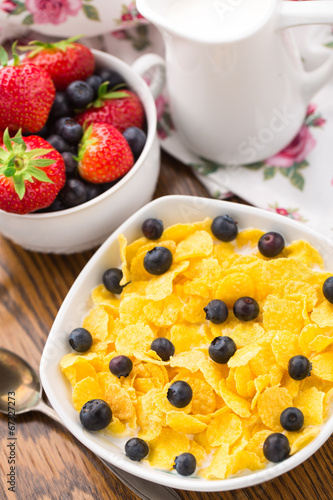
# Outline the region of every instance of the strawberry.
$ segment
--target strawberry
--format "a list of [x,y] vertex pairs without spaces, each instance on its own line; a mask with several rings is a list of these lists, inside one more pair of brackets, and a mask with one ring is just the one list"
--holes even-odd
[[80,176],[85,180],[95,184],[109,182],[113,181],[121,177],[131,169],[134,163],[133,155],[127,142],[121,133],[116,128],[109,124],[103,123],[94,123],[87,128],[79,147],[78,160],[79,160],[78,169]]
[[98,93],[98,99],[90,105],[88,105],[88,109],[80,113],[76,116],[76,120],[82,125],[85,123],[89,125],[95,122],[99,122],[108,123],[117,128],[120,132],[124,132],[128,128],[133,126],[143,129],[145,115],[143,107],[137,95],[133,92],[128,90],[124,91],[116,90],[107,91],[108,82],[104,82],[100,87]]
[[32,63],[41,67],[49,73],[57,90],[61,91],[65,90],[70,83],[77,80],[84,80],[88,77],[93,74],[95,65],[94,57],[90,49],[81,44],[73,43],[82,36],[77,36],[68,39],[53,43],[45,43],[38,41],[29,42],[28,47],[21,47],[21,50],[32,50],[25,57],[24,62]]
[[55,88],[50,76],[46,71],[33,64],[21,64],[17,55],[14,43],[13,48],[14,63],[13,66],[7,66],[8,58],[4,49],[0,46],[0,61],[3,67],[0,70],[0,129],[3,130],[8,127],[10,132],[17,132],[20,128],[25,132],[37,132],[44,126],[46,122],[55,97]]
[[62,156],[50,144],[40,137],[36,136],[22,137],[20,130],[11,140],[6,128],[3,139],[4,145],[0,149],[0,209],[8,212],[24,214],[50,206],[65,183],[65,166]]

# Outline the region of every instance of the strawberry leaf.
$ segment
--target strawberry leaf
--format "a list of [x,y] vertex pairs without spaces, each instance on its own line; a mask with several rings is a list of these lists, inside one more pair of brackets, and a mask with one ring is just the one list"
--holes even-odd
[[46,167],[51,165],[55,163],[55,160],[43,158],[41,159],[37,159],[32,161],[33,165],[33,166],[40,167]]
[[42,182],[53,183],[53,182],[47,175],[44,171],[38,168],[31,166],[29,166],[26,170],[26,172],[30,174],[31,176],[32,177]]
[[38,149],[34,149],[25,153],[25,157],[29,160],[31,160],[37,157],[45,155],[55,150],[51,149],[46,149],[40,148]]
[[7,127],[3,135],[3,142],[6,147],[8,151],[8,152],[12,152],[13,150],[9,134],[8,129]]
[[11,177],[16,174],[16,169],[12,167],[8,167],[4,172],[3,174],[7,177]]
[[21,200],[23,199],[25,192],[25,186],[23,178],[23,176],[17,174],[13,176],[13,179],[15,191]]
[[12,52],[14,60],[14,61],[13,65],[15,66],[19,65],[20,62],[18,54],[16,48],[16,46],[18,42],[17,40],[13,43],[12,48]]
[[4,67],[6,67],[8,63],[8,57],[7,53],[3,47],[1,45],[0,50],[0,64]]

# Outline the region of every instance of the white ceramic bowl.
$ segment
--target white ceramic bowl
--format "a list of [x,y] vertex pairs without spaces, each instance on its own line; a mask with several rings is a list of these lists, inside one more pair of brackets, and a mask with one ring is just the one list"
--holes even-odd
[[45,346],[41,361],[40,370],[42,383],[49,400],[63,422],[77,439],[99,456],[120,468],[139,477],[174,488],[198,491],[222,491],[243,488],[267,481],[294,468],[313,454],[330,436],[333,431],[333,414],[323,426],[319,435],[307,446],[283,462],[243,476],[211,481],[193,477],[184,477],[176,474],[156,470],[147,465],[131,461],[125,456],[122,443],[115,439],[107,438],[100,434],[86,431],[80,424],[79,415],[72,406],[71,387],[60,370],[59,363],[64,354],[69,353],[68,336],[71,330],[81,324],[83,316],[91,306],[90,295],[92,289],[100,283],[104,270],[110,267],[116,267],[120,265],[118,242],[118,234],[123,233],[130,242],[140,236],[142,223],[148,216],[163,219],[165,227],[178,222],[191,222],[227,213],[238,221],[239,228],[256,227],[266,231],[274,230],[282,233],[288,243],[296,239],[305,239],[314,245],[323,255],[327,269],[333,269],[333,242],[328,240],[297,222],[273,213],[242,205],[210,199],[182,196],[167,196],[156,200],[148,204],[127,220],[120,228],[116,230],[95,254],[78,277],[67,296],[57,316]]
[[147,141],[142,153],[132,169],[114,186],[96,198],[79,206],[62,211],[51,213],[19,215],[6,212],[0,210],[0,233],[28,250],[51,253],[71,253],[83,251],[94,247],[100,244],[128,217],[152,198],[155,188],[158,176],[160,164],[160,150],[158,142],[156,129],[157,121],[156,108],[152,94],[144,80],[127,64],[109,54],[93,50],[97,66],[116,70],[123,75],[132,90],[138,94],[144,107],[147,121]]

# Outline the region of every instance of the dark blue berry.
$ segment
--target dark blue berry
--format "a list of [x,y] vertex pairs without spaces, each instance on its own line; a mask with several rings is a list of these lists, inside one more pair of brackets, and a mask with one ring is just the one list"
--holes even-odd
[[151,346],[151,350],[155,351],[162,360],[163,361],[167,361],[173,356],[175,352],[175,348],[172,342],[166,338],[160,337],[159,337],[152,342]]
[[122,292],[123,288],[124,287],[120,285],[120,282],[123,276],[123,272],[120,269],[116,268],[110,268],[104,272],[102,279],[104,287],[109,291],[114,294],[119,294]]
[[323,293],[326,299],[327,300],[331,303],[333,303],[333,276],[327,278],[324,283],[323,286]]
[[80,419],[81,423],[87,430],[94,431],[99,431],[107,427],[110,423],[112,419],[112,412],[110,406],[104,401],[100,399],[95,399],[89,401],[85,403],[80,412]]
[[50,118],[48,122],[49,123],[51,123],[61,117],[68,116],[72,115],[72,111],[70,105],[64,92],[57,92],[50,112]]
[[81,180],[71,178],[66,181],[64,188],[60,191],[59,196],[60,199],[66,208],[71,208],[79,205],[87,201],[87,192],[85,184]]
[[111,373],[119,378],[122,377],[120,376],[126,377],[130,374],[133,368],[133,364],[131,360],[131,359],[126,356],[122,355],[120,355],[111,359],[110,363],[109,364],[109,368]]
[[153,249],[147,252],[144,258],[143,264],[146,271],[151,274],[156,275],[161,275],[167,272],[170,268],[172,264],[173,257],[171,252],[167,247],[158,246]]
[[148,455],[149,451],[149,447],[147,443],[143,439],[137,438],[131,438],[126,442],[125,447],[125,453],[127,457],[134,461],[140,461],[146,457]]
[[264,442],[263,447],[263,452],[266,459],[271,462],[277,463],[287,459],[290,453],[290,446],[288,438],[284,434],[280,433],[274,433],[269,435]]
[[129,127],[122,133],[128,143],[133,154],[134,160],[137,161],[145,145],[147,138],[146,133],[142,130],[137,127]]
[[88,330],[80,327],[73,330],[72,331],[69,336],[69,342],[72,348],[78,352],[84,352],[89,350],[91,346],[93,341],[92,336]]
[[228,310],[227,306],[223,301],[216,299],[211,301],[210,301],[206,307],[205,306],[204,310],[206,314],[206,319],[210,321],[215,324],[220,324],[226,321],[226,320],[228,316]]
[[183,381],[177,381],[171,384],[167,392],[167,398],[171,405],[178,408],[183,408],[187,406],[191,402],[193,394],[191,386],[187,382]]
[[218,239],[224,242],[229,242],[233,240],[237,237],[238,233],[238,229],[237,224],[231,216],[227,215],[222,215],[224,216],[219,216],[214,219],[211,226],[211,230],[214,236]]
[[235,342],[230,337],[224,336],[219,336],[214,339],[211,343],[208,350],[210,358],[215,362],[219,364],[226,364],[229,360],[235,353],[237,349]]
[[62,155],[65,165],[66,173],[66,178],[75,177],[77,170],[78,163],[76,159],[74,158],[73,154],[67,151],[64,152],[60,154]]
[[59,135],[53,134],[52,135],[46,138],[46,141],[55,149],[60,153],[62,153],[69,150],[70,148],[69,144]]
[[177,473],[184,476],[189,476],[195,472],[196,468],[196,459],[194,455],[190,453],[186,452],[181,454],[175,458],[175,463],[173,467],[175,470],[176,468]]
[[288,367],[288,372],[290,377],[295,380],[302,380],[308,377],[311,373],[312,365],[309,360],[305,356],[301,355],[296,355],[289,360]]
[[102,82],[102,78],[100,76],[96,75],[92,75],[86,79],[86,83],[92,87],[94,94],[94,99],[96,99],[98,95],[98,91],[100,86]]
[[94,98],[94,92],[91,86],[85,82],[80,80],[78,80],[69,84],[66,90],[66,96],[69,102],[73,107],[75,109],[81,109],[85,108],[88,104],[92,102]]
[[117,85],[123,85],[122,90],[125,86],[125,81],[121,74],[120,75],[117,71],[105,69],[103,69],[98,72],[98,76],[101,78],[102,82],[109,81],[107,89],[110,90]]
[[105,183],[100,184],[100,186],[102,190],[103,193],[107,191],[111,188],[121,180],[121,178],[120,178],[116,180],[111,182]]
[[103,191],[100,185],[98,184],[86,183],[87,197],[87,201],[91,201],[90,200],[95,198],[100,195]]
[[240,297],[235,303],[233,307],[233,312],[236,318],[242,321],[250,321],[256,318],[259,314],[259,306],[255,299],[248,297]]
[[149,218],[144,221],[142,225],[142,231],[145,237],[152,240],[156,240],[160,238],[163,232],[164,228],[163,223],[161,220],[153,218]]
[[301,410],[297,408],[293,407],[289,407],[282,412],[280,416],[280,423],[282,427],[286,430],[291,432],[300,430],[303,426],[304,422],[304,416]]
[[259,252],[264,256],[270,258],[274,257],[281,253],[285,246],[285,242],[283,236],[279,233],[271,231],[273,232],[268,232],[263,235],[259,240],[258,245]]
[[83,130],[82,126],[71,117],[63,117],[58,120],[55,126],[57,132],[66,142],[71,143],[78,144],[81,139],[83,135]]

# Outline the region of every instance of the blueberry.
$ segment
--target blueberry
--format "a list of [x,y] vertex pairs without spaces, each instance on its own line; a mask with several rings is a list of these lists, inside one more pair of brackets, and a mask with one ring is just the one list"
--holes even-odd
[[288,431],[296,431],[300,430],[303,426],[304,422],[304,416],[301,410],[297,408],[293,407],[289,407],[282,412],[280,416],[280,423],[283,428]]
[[113,358],[112,358],[109,364],[109,368],[112,374],[120,378],[121,376],[126,377],[130,374],[133,368],[133,364],[131,360],[131,359],[126,356],[122,355],[119,355]]
[[105,288],[109,291],[114,294],[120,294],[124,287],[119,284],[123,276],[123,272],[120,269],[116,268],[110,268],[104,272],[102,279]]
[[46,141],[55,149],[60,153],[62,153],[69,150],[69,145],[60,135],[52,134],[52,135],[46,138]]
[[171,252],[168,248],[160,246],[156,246],[155,248],[147,252],[144,258],[143,264],[146,271],[151,274],[156,275],[161,275],[168,271],[171,267],[173,258]]
[[273,232],[268,232],[263,235],[259,240],[258,245],[259,252],[264,256],[270,258],[274,257],[281,253],[285,246],[285,242],[283,236],[279,233],[271,231]]
[[289,442],[287,437],[281,433],[274,433],[269,435],[264,442],[263,447],[263,452],[265,457],[268,461],[276,463],[280,462],[284,460],[289,457],[290,451],[290,447]]
[[127,457],[134,461],[140,461],[146,457],[148,455],[149,451],[149,447],[147,443],[143,439],[137,438],[131,438],[126,442],[125,447],[125,453]]
[[83,135],[83,130],[82,126],[71,117],[64,117],[59,119],[56,123],[55,127],[56,131],[63,139],[69,143],[78,144],[81,139]]
[[86,83],[92,87],[94,94],[94,99],[96,99],[98,95],[98,91],[100,86],[102,83],[102,79],[100,76],[96,75],[92,75],[86,79]]
[[112,412],[110,406],[104,401],[100,399],[91,400],[84,404],[80,412],[80,419],[81,423],[87,430],[94,431],[98,431],[103,429],[107,427],[110,423],[112,419]]
[[301,355],[296,355],[289,360],[288,367],[288,372],[290,377],[295,380],[302,380],[311,375],[312,364],[310,362],[305,356]]
[[76,159],[74,158],[73,154],[67,151],[64,152],[60,154],[62,155],[65,165],[66,173],[66,177],[68,178],[73,177],[76,175],[78,163]]
[[233,312],[236,318],[242,321],[250,321],[256,318],[259,314],[259,306],[255,299],[248,297],[240,297],[234,304],[233,308]]
[[224,336],[219,336],[214,339],[211,343],[208,350],[210,358],[215,362],[219,364],[226,364],[229,360],[235,353],[237,349],[235,342],[230,337]]
[[160,238],[163,232],[164,228],[163,223],[160,219],[150,218],[144,221],[142,225],[142,231],[145,237],[152,240],[156,240]]
[[107,191],[111,188],[121,180],[121,178],[118,178],[117,180],[106,183],[101,183],[100,186],[102,190],[103,193]]
[[137,161],[145,145],[147,138],[146,133],[142,130],[137,127],[129,127],[122,133],[128,143],[133,154],[134,160]]
[[204,310],[206,314],[206,319],[210,321],[215,324],[220,324],[226,321],[226,320],[228,316],[228,310],[227,306],[223,301],[216,299],[211,301],[210,301],[206,307],[205,306]]
[[102,82],[108,81],[109,82],[108,86],[108,90],[110,90],[117,85],[124,84],[125,84],[125,81],[123,77],[117,72],[113,70],[103,69],[98,72],[98,76],[101,78]]
[[61,117],[68,116],[72,115],[72,111],[69,103],[68,102],[66,95],[64,92],[57,92],[50,112],[50,121],[53,121]]
[[155,351],[162,360],[163,361],[167,361],[169,360],[171,356],[173,356],[175,352],[175,348],[172,342],[166,338],[160,337],[154,340],[150,346],[151,350]]
[[93,341],[92,336],[88,330],[80,327],[73,330],[72,331],[69,336],[69,342],[72,348],[78,352],[84,352],[89,350],[91,346]]
[[191,386],[187,382],[183,381],[177,381],[171,384],[167,392],[167,398],[171,405],[177,408],[183,408],[187,406],[191,402],[193,394]]
[[233,240],[237,237],[238,233],[238,229],[237,224],[231,216],[227,215],[222,215],[224,216],[219,216],[214,219],[211,225],[211,230],[214,236],[218,239],[224,242],[229,242]]
[[80,80],[78,80],[69,84],[66,90],[66,95],[69,102],[73,107],[75,109],[81,109],[85,108],[88,104],[92,102],[94,97],[94,92],[91,86],[85,82]]
[[86,183],[87,197],[87,201],[91,201],[90,200],[95,198],[101,194],[103,192],[101,186],[98,184]]
[[87,201],[87,193],[85,184],[81,180],[71,178],[66,181],[64,188],[60,191],[59,195],[60,199],[66,208],[71,208],[79,205]]
[[190,453],[186,452],[179,455],[175,458],[175,464],[172,468],[176,469],[177,473],[184,476],[189,476],[195,472],[196,468],[196,459],[194,455]]
[[33,134],[33,135],[37,135],[45,139],[46,139],[47,136],[50,135],[48,127],[45,124],[39,131]]
[[323,293],[326,299],[331,303],[333,303],[333,276],[332,276],[328,278],[327,278],[324,283],[323,286]]

